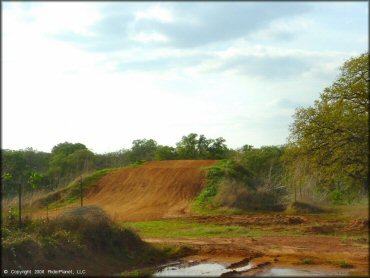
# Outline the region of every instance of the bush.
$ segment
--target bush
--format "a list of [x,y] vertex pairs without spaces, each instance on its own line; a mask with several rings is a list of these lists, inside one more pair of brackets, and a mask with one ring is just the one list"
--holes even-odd
[[226,179],[223,181],[219,191],[215,198],[215,202],[227,207],[253,211],[264,210],[281,211],[285,209],[285,194],[284,190],[267,186],[259,187],[255,189],[247,186],[244,184],[234,180]]
[[290,206],[291,210],[292,210],[297,213],[322,213],[326,212],[326,210],[322,208],[315,205],[302,202],[293,202]]
[[330,193],[330,199],[333,204],[338,205],[344,204],[344,197],[343,192],[339,191],[341,190],[336,189],[334,190]]
[[245,210],[269,210],[280,211],[285,209],[285,197],[287,193],[285,188],[276,186],[272,184],[258,185],[255,178],[251,172],[242,165],[234,160],[223,160],[215,165],[206,168],[207,174],[207,185],[200,193],[195,200],[196,208],[204,209],[205,207],[210,208],[216,208],[222,206]]
[[52,220],[34,220],[29,222],[21,229],[10,227],[2,227],[2,261],[5,268],[10,269],[27,269],[37,267],[41,269],[64,269],[75,266],[100,274],[109,273],[115,268],[116,272],[129,268],[133,265],[149,264],[162,261],[169,256],[163,251],[159,250],[144,242],[132,231],[115,224],[102,209],[94,206],[88,206],[69,210]]
[[106,251],[112,251],[119,255],[123,255],[127,254],[127,251],[139,249],[144,246],[144,242],[132,231],[121,227],[114,223],[101,208],[94,206],[88,206],[84,207],[67,210],[55,219],[50,222],[46,230],[48,234],[58,231],[62,229],[71,233],[78,234],[82,242],[96,249]]

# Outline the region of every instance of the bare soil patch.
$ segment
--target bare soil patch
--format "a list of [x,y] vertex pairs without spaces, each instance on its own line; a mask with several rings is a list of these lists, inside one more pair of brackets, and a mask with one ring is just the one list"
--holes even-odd
[[201,168],[213,165],[219,161],[215,160],[185,160],[183,161],[154,161],[148,162],[137,168],[126,168],[110,173],[103,177],[93,189],[88,194],[85,200],[86,204],[92,204],[101,207],[111,215],[115,221],[132,220],[136,221],[143,220],[151,220],[169,217],[182,216],[186,215],[190,213],[190,205],[193,200],[201,190],[205,184],[205,178],[204,173]]

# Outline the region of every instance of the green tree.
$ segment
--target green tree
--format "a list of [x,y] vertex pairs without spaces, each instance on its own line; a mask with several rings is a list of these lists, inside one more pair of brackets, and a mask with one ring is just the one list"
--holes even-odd
[[52,148],[52,155],[61,154],[66,155],[66,156],[71,154],[78,150],[87,150],[87,147],[83,144],[79,143],[75,143],[63,142],[65,143],[60,143]]
[[181,141],[176,144],[176,148],[178,155],[180,159],[222,159],[227,158],[230,152],[225,143],[227,141],[221,137],[214,139],[208,139],[203,135],[199,135],[195,133],[191,133],[188,135],[182,137]]
[[12,179],[4,180],[2,186],[4,196],[5,195],[14,195],[18,190],[18,185],[22,184],[27,191],[27,183],[30,176],[32,172],[46,173],[50,157],[50,154],[36,151],[31,148],[28,148],[24,150],[1,150],[2,162],[2,176],[8,174],[12,176]]
[[177,154],[175,148],[169,146],[165,146],[159,145],[156,150],[155,155],[155,159],[158,160],[172,160],[177,159]]
[[183,136],[181,140],[181,141],[176,144],[176,149],[180,159],[197,159],[198,153],[197,149],[198,141],[197,136],[198,138],[198,134],[194,133],[191,133],[187,136]]
[[95,157],[93,153],[84,145],[80,143],[72,144],[74,143],[65,142],[55,146],[52,150],[50,162],[50,166],[48,172],[49,176],[55,185],[68,182],[75,178],[82,173],[94,169],[95,161]]
[[115,152],[111,152],[102,154],[96,154],[95,157],[95,165],[97,169],[111,168],[114,167],[122,167],[127,165],[130,164],[129,154],[129,150],[125,149],[121,149],[121,150]]
[[226,144],[225,145],[226,140],[224,138],[220,137],[218,138],[209,140],[208,153],[209,153],[208,158],[213,159],[223,159],[227,158],[229,154],[229,150]]
[[368,190],[368,164],[369,160],[368,135],[368,114],[369,106],[368,77],[369,57],[367,53],[356,58],[352,58],[345,62],[336,81],[321,94],[319,100],[316,100],[313,106],[306,108],[298,108],[294,116],[294,122],[291,127],[291,132],[289,140],[290,148],[296,148],[295,155],[296,159],[291,159],[291,163],[297,163],[298,159],[307,161],[315,174],[319,186],[328,190],[341,189],[349,189],[353,190],[362,189]]
[[254,148],[249,145],[245,145],[240,152],[242,152],[240,160],[243,166],[250,171],[253,175],[255,179],[255,183],[258,185],[279,185],[282,183],[283,171],[283,166],[282,157],[284,150],[284,146],[263,146],[259,148]]
[[198,157],[202,159],[208,158],[210,155],[210,146],[213,142],[213,140],[211,139],[207,139],[203,134],[199,136],[198,141],[196,146]]
[[158,147],[158,145],[156,141],[152,139],[137,139],[132,142],[132,147],[129,153],[129,158],[131,162],[133,162],[141,160],[154,160],[156,151]]

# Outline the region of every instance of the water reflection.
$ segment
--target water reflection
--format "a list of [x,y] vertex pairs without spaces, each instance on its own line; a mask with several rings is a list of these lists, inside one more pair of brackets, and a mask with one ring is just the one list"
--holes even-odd
[[322,271],[303,269],[283,268],[272,268],[267,271],[258,276],[261,276],[309,276],[329,276],[333,274],[326,273]]
[[159,271],[152,276],[158,277],[167,276],[215,276],[219,276],[223,273],[230,271],[230,270],[225,267],[224,265],[217,263],[200,263],[200,264],[189,266],[184,265],[170,266],[166,267],[160,271]]
[[[228,269],[225,265],[217,263],[200,263],[194,265],[184,264],[180,264],[167,266],[153,274],[154,277],[175,276],[205,276],[209,277],[211,276],[218,277],[225,273],[232,271],[243,272],[248,270],[252,268],[252,264],[232,269]],[[272,267],[274,268],[269,268],[257,274],[257,276],[323,276],[329,276],[334,273],[325,272],[321,270],[302,269],[294,268],[280,268]]]

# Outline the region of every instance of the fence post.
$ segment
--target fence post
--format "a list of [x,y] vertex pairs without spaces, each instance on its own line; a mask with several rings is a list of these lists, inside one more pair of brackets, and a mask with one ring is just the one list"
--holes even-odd
[[21,230],[22,224],[22,205],[21,201],[22,187],[21,183],[19,183],[19,227]]
[[49,220],[48,215],[48,205],[47,203],[46,210],[46,215],[47,217],[46,216],[47,222]]
[[83,207],[83,197],[82,182],[82,174],[80,177],[80,197],[81,207]]

